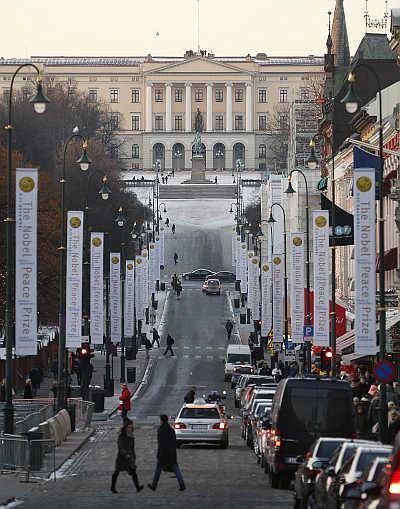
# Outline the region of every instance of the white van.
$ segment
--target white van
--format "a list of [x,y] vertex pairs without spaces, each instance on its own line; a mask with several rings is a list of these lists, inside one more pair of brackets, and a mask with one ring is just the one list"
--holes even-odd
[[231,379],[234,367],[241,364],[251,364],[251,354],[250,349],[248,345],[230,344],[227,348],[225,360],[225,381],[229,381]]

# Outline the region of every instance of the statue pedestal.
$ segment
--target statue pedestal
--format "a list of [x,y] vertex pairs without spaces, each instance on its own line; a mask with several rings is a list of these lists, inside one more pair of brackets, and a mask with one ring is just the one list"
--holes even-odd
[[185,184],[212,184],[213,182],[205,178],[205,161],[203,155],[194,155],[192,159],[192,164],[191,177],[190,179],[181,183]]

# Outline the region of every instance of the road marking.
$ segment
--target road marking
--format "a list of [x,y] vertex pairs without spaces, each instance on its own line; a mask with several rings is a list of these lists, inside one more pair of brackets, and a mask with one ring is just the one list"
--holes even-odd
[[188,346],[184,346],[184,349],[190,349],[190,347]]
[[207,360],[213,360],[214,358],[214,356],[207,355]]
[[195,349],[201,349],[201,346],[195,346]]
[[206,348],[207,350],[211,350],[214,348],[210,346],[207,346]]
[[196,355],[195,357],[196,359],[200,359],[203,357],[200,355]]

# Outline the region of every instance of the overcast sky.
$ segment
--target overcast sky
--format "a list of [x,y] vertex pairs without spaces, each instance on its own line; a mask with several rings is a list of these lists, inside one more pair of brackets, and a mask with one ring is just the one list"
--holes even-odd
[[[197,48],[197,0],[17,0],[7,1],[3,0],[1,4],[0,57],[39,55],[145,55],[183,55],[185,50]],[[336,0],[200,0],[200,47],[219,55],[244,55],[261,51],[271,55],[323,55],[327,31],[327,12],[334,9]],[[365,0],[344,0],[351,51],[353,54],[364,32],[364,18]],[[384,0],[369,0],[369,8],[372,15],[382,17],[384,10]],[[400,5],[394,0],[389,0],[389,9]]]

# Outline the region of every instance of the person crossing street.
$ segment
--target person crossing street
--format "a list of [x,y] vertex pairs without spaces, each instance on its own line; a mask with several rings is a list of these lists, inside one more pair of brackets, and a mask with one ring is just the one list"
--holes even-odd
[[172,227],[172,234],[175,235],[176,227],[174,223],[173,222],[171,229]]
[[157,347],[160,348],[160,336],[156,328],[154,326],[152,333],[153,335],[152,346],[154,346],[156,342],[157,343]]
[[119,409],[121,412],[122,421],[124,422],[127,418],[127,414],[131,409],[131,398],[132,396],[126,383],[123,383],[121,386],[122,391],[119,399],[120,405],[119,404]]
[[167,347],[163,355],[166,356],[166,355],[169,351],[171,355],[171,357],[175,355],[174,354],[172,347],[173,346],[175,342],[171,335],[169,333],[166,339],[166,341]]
[[230,341],[232,332],[233,330],[233,325],[232,321],[228,319],[225,325],[225,328],[227,332],[228,340],[229,341]]
[[174,260],[175,266],[178,262],[178,255],[175,251],[174,256]]

